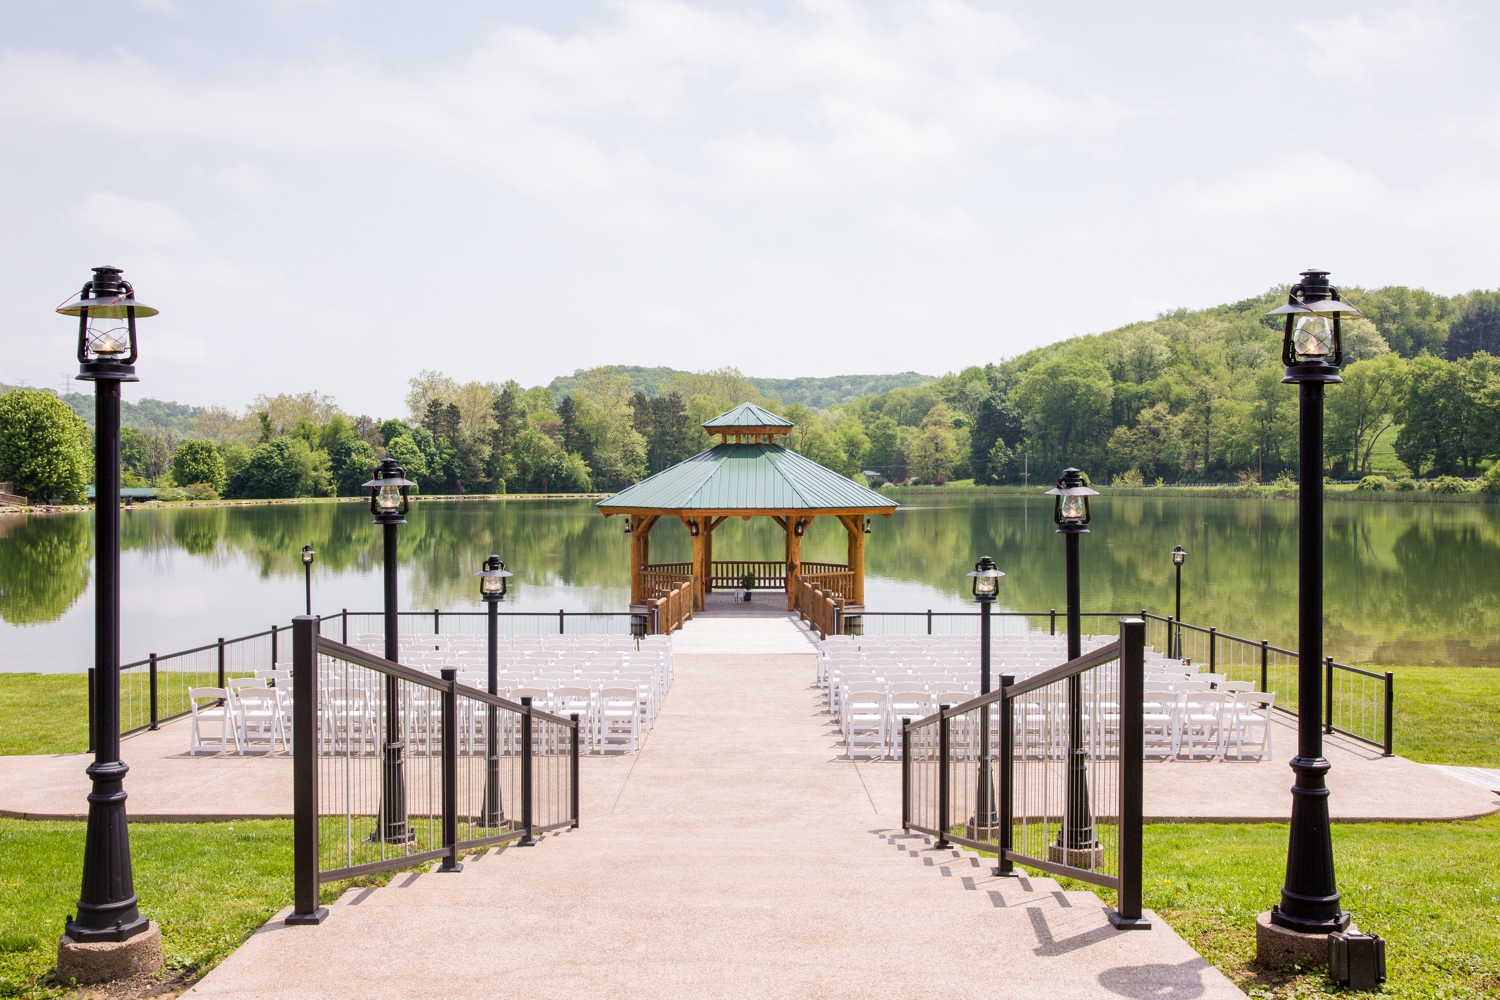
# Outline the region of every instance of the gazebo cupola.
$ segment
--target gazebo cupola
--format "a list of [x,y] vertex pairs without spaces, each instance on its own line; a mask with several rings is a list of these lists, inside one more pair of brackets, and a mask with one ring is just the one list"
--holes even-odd
[[[631,604],[649,604],[681,586],[690,588],[695,610],[704,610],[710,591],[737,587],[745,572],[753,573],[759,589],[785,589],[790,611],[796,599],[800,579],[817,577],[822,589],[838,594],[851,610],[863,606],[865,521],[869,515],[891,516],[898,505],[894,501],[784,446],[785,436],[795,428],[794,423],[748,401],[701,424],[706,432],[720,440],[710,448],[597,503],[604,517],[620,514],[630,516]],[[713,531],[727,518],[771,517],[785,532],[785,561],[714,560]],[[836,517],[848,533],[846,564],[801,563],[801,540],[807,527],[819,516]],[[649,533],[663,516],[679,518],[692,537],[693,557],[690,563],[650,563]]]

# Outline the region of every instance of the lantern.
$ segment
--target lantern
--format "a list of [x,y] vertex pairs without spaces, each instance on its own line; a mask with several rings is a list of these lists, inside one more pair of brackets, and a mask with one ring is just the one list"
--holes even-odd
[[984,556],[976,563],[973,571],[967,575],[972,579],[972,588],[974,597],[981,602],[993,601],[997,594],[999,578],[1006,574],[999,570],[990,556]]
[[514,575],[505,569],[505,563],[496,555],[492,554],[485,561],[481,570],[474,575],[480,579],[481,598],[488,602],[502,602],[508,590],[507,579]]
[[1082,526],[1088,524],[1091,518],[1088,497],[1100,494],[1085,484],[1081,471],[1071,467],[1064,470],[1054,489],[1047,491],[1047,495],[1056,496],[1054,516],[1055,523],[1062,525]]
[[405,478],[404,470],[394,459],[386,458],[374,474],[374,478],[363,486],[370,490],[371,511],[379,522],[402,523],[409,510],[409,487],[416,484]]
[[1357,318],[1363,315],[1355,306],[1341,300],[1339,290],[1328,282],[1328,271],[1309,270],[1301,273],[1301,280],[1289,289],[1287,303],[1266,315],[1285,315],[1285,323],[1282,360],[1287,369],[1285,382],[1310,381],[1341,382],[1338,371],[1342,364],[1341,318]]

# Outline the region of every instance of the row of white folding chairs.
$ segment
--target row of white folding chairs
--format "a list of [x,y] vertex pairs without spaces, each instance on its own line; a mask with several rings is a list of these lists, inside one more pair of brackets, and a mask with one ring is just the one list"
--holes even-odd
[[1253,755],[1273,760],[1273,725],[1271,719],[1275,698],[1274,692],[1255,691],[1247,682],[1227,682],[1219,690],[1191,689],[1176,691],[1146,689],[1144,714],[1147,754],[1165,752],[1177,757],[1185,752],[1189,760],[1201,755],[1226,757],[1232,744],[1237,757],[1245,757],[1247,741]]
[[[276,683],[275,674],[287,672],[256,671],[256,677],[230,679],[226,688],[210,687],[193,687],[188,690],[191,715],[188,753],[195,756],[208,748],[221,755],[228,753],[232,743],[235,752],[242,755],[248,750],[291,751],[291,713],[292,697],[290,683]],[[216,726],[218,731],[205,734],[204,726]]]

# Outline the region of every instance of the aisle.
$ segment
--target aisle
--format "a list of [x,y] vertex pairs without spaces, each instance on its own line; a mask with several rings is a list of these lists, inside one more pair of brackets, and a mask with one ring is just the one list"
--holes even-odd
[[1049,879],[995,879],[975,860],[900,836],[898,818],[878,814],[858,766],[842,760],[814,688],[810,655],[695,655],[677,652],[675,684],[644,750],[633,760],[614,761],[586,787],[581,830],[550,836],[541,845],[468,860],[461,874],[401,874],[386,888],[348,891],[322,926],[288,928],[275,919],[189,993],[200,997],[380,997],[518,995],[545,997],[905,997],[931,993],[987,997],[1241,997],[1241,993],[1160,922],[1151,932],[1116,932],[1092,893],[1063,892]]

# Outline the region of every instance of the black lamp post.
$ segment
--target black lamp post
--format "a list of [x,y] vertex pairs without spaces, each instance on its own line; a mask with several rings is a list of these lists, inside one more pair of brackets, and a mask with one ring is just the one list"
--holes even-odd
[[[990,707],[987,703],[980,708],[980,737],[975,809],[967,835],[971,839],[990,839],[998,830],[999,824],[992,787],[990,744]],[[1006,574],[999,571],[991,557],[983,556],[968,575],[972,581],[972,593],[980,608],[981,640],[980,678],[981,696],[991,692],[991,608],[996,599],[999,579]]]
[[[1082,727],[1082,677],[1075,675],[1068,679],[1068,737],[1069,741],[1064,818],[1056,843],[1050,850],[1051,860],[1077,867],[1094,868],[1096,860],[1102,860],[1102,849],[1095,834],[1090,805]],[[1080,470],[1071,467],[1064,470],[1055,488],[1046,492],[1056,497],[1054,513],[1057,533],[1064,534],[1067,620],[1067,658],[1072,661],[1081,655],[1081,607],[1078,553],[1079,536],[1089,531],[1087,525],[1091,518],[1088,498],[1099,493],[1086,485]]]
[[1176,629],[1175,644],[1175,655],[1169,648],[1169,654],[1180,660],[1182,653],[1182,631],[1181,624],[1182,620],[1181,605],[1181,570],[1185,560],[1186,551],[1178,544],[1171,552],[1171,558],[1174,566],[1176,579],[1175,614]]
[[[498,607],[504,600],[508,588],[507,579],[513,575],[505,569],[505,564],[497,555],[491,554],[479,572],[481,597],[486,604],[488,625],[488,693],[498,695]],[[495,829],[505,822],[499,776],[499,724],[497,706],[489,705],[487,712],[487,730],[486,734],[487,760],[485,795],[482,811],[485,828]]]
[[[399,663],[398,586],[398,560],[397,527],[405,522],[404,516],[410,509],[409,488],[413,483],[405,478],[404,470],[394,459],[386,458],[375,472],[372,480],[363,485],[370,490],[370,504],[375,523],[383,527],[385,659]],[[382,773],[382,814],[372,840],[405,844],[414,837],[408,826],[405,800],[403,746],[401,738],[398,679],[387,675],[385,682],[385,737]]]
[[311,603],[311,569],[314,561],[315,551],[311,545],[307,544],[302,547],[300,555],[305,571],[306,615],[312,616]]
[[133,882],[124,779],[129,769],[120,758],[120,526],[120,383],[138,381],[133,367],[137,357],[136,319],[158,315],[158,310],[135,300],[132,284],[122,278],[120,268],[93,267],[94,277],[83,285],[78,298],[58,308],[60,314],[79,317],[77,356],[80,366],[79,380],[95,382],[95,666],[93,682],[94,717],[91,737],[96,757],[86,771],[92,783],[85,843],[82,888],[75,916],[66,921],[65,934],[76,943],[123,942],[149,930],[149,920],[139,913]]
[[1321,671],[1323,664],[1323,402],[1325,385],[1340,383],[1339,369],[1342,363],[1340,319],[1361,316],[1327,280],[1327,272],[1309,269],[1290,290],[1287,303],[1269,314],[1286,316],[1283,348],[1284,382],[1299,386],[1299,527],[1298,754],[1289,762],[1295,776],[1286,873],[1279,906],[1272,907],[1271,923],[1301,933],[1323,934],[1346,929],[1351,918],[1342,908],[1336,885],[1326,782],[1329,763],[1323,756]]

